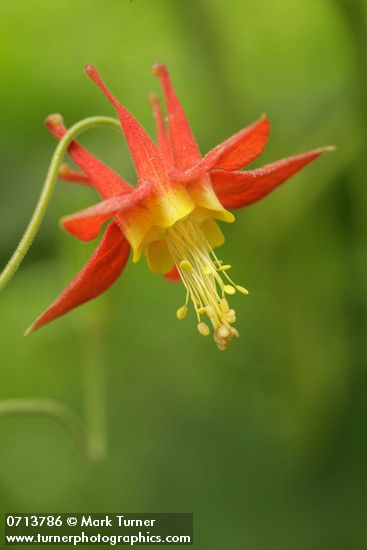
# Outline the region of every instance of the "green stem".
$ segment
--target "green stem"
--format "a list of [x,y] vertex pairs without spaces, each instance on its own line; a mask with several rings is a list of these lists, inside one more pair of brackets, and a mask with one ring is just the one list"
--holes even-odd
[[59,167],[70,143],[81,133],[88,129],[98,126],[120,129],[120,125],[118,121],[109,117],[98,116],[100,117],[90,117],[78,122],[69,129],[60,141],[57,146],[51,161],[46,178],[37,204],[31,219],[24,234],[12,256],[0,276],[0,290],[2,290],[11,279],[21,264],[35,237],[41,224],[46,212],[54,191],[57,179]]
[[82,376],[82,383],[84,390],[84,406],[85,429],[88,434],[89,440],[89,451],[95,461],[102,460],[106,454],[106,421],[105,362],[103,346],[104,316],[100,309],[100,304],[98,304],[99,308],[98,314],[88,318],[85,316],[82,323],[82,339],[84,346]]
[[[87,361],[90,366],[83,377],[82,385],[86,409],[85,414],[85,428],[78,415],[70,408],[54,400],[44,399],[11,399],[0,402],[0,418],[12,416],[42,416],[50,418],[62,424],[85,456],[91,460],[100,460],[105,455],[105,407],[103,391],[103,373],[100,369],[104,360],[100,357],[93,361]],[[77,123],[68,130],[58,144],[52,158],[44,184],[36,207],[24,234],[15,251],[0,276],[0,290],[2,290],[11,279],[21,264],[35,237],[44,217],[53,194],[57,180],[59,167],[70,143],[81,133],[88,129],[99,126],[120,129],[120,123],[115,119],[100,116],[87,118]]]
[[87,436],[81,424],[81,422],[77,414],[73,412],[70,408],[54,400],[46,399],[11,399],[0,402],[0,418],[4,418],[12,416],[41,416],[50,418],[59,422],[66,430],[83,453],[89,458],[94,458],[94,453],[89,451],[91,451]]

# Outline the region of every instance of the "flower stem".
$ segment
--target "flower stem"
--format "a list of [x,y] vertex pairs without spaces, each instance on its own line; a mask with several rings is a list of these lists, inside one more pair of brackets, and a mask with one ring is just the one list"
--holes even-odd
[[54,400],[48,399],[10,399],[0,402],[0,418],[15,416],[41,416],[50,418],[59,422],[66,430],[75,442],[81,451],[89,458],[93,458],[87,436],[81,424],[81,422],[77,414],[73,412],[70,408]]
[[[90,460],[99,460],[104,457],[106,444],[105,437],[105,405],[103,385],[102,356],[97,356],[92,361],[88,360],[83,378],[82,384],[85,403],[85,427],[78,415],[69,407],[52,399],[10,399],[0,402],[0,418],[12,416],[41,416],[49,418],[61,423],[75,442],[84,456]],[[70,143],[81,133],[88,129],[95,127],[107,127],[121,129],[118,120],[108,117],[99,116],[86,118],[72,126],[62,138],[55,149],[39,199],[31,219],[15,251],[0,276],[0,290],[2,290],[11,279],[21,264],[35,237],[45,215],[56,185],[59,167]]]
[[101,312],[99,303],[99,314],[94,316],[82,318],[82,342],[84,349],[84,357],[82,369],[83,404],[85,423],[85,430],[88,435],[89,442],[88,445],[89,454],[94,461],[102,460],[105,457],[107,444],[106,439],[106,426],[105,371],[104,367],[105,360],[103,346],[103,334],[105,325],[103,311]]
[[21,264],[35,237],[41,224],[46,212],[54,191],[57,179],[59,167],[70,143],[81,133],[88,129],[98,126],[120,129],[120,125],[117,120],[109,117],[98,116],[84,119],[71,127],[59,142],[56,148],[50,164],[46,178],[37,204],[31,219],[22,238],[19,243],[16,249],[0,276],[0,290],[2,290],[11,279]]

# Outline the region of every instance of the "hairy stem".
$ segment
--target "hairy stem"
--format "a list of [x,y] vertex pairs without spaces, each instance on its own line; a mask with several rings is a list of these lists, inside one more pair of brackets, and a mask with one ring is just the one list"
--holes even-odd
[[27,228],[16,249],[0,276],[0,290],[2,290],[11,279],[21,264],[35,237],[41,224],[46,212],[54,191],[57,179],[59,167],[70,143],[81,133],[88,129],[98,126],[120,129],[120,123],[115,119],[108,117],[99,116],[86,118],[72,126],[58,143],[51,161],[45,181],[36,207]]
[[69,434],[82,452],[89,458],[93,458],[87,437],[80,420],[77,414],[73,412],[70,408],[54,400],[48,399],[11,399],[0,402],[0,418],[15,416],[37,416],[49,418],[55,420],[61,424]]
[[[103,357],[96,357],[93,361],[89,361],[82,380],[83,395],[85,402],[85,426],[78,415],[69,407],[52,399],[10,399],[0,402],[0,418],[15,416],[39,416],[53,419],[62,425],[75,442],[85,457],[91,460],[101,460],[105,453],[105,404],[103,384],[103,373],[101,369],[103,361]],[[12,256],[0,276],[0,290],[2,290],[11,279],[21,264],[35,237],[45,215],[56,185],[59,167],[70,143],[81,133],[88,129],[95,127],[107,127],[120,129],[120,124],[116,119],[100,116],[87,118],[72,126],[59,142],[53,155],[39,199],[31,219],[22,238]]]

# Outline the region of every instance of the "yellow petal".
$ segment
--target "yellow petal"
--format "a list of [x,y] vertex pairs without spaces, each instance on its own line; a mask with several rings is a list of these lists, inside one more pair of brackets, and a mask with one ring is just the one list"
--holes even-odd
[[199,223],[209,217],[222,221],[230,223],[236,220],[233,214],[225,209],[219,201],[211,185],[210,180],[208,182],[201,180],[187,186],[188,191],[192,200],[196,207],[194,213],[196,221]]
[[165,240],[160,240],[158,241],[154,241],[147,245],[146,250],[146,255],[149,266],[151,270],[155,273],[164,274],[169,272],[173,267],[174,263],[171,256],[166,243]]
[[[116,218],[122,227],[125,234],[132,248],[134,254],[133,257],[133,261],[136,262],[140,259],[142,248],[142,244],[145,236],[152,232],[152,217],[149,211],[143,206],[137,205],[130,210],[121,214],[117,214]],[[151,240],[157,239],[157,234],[151,236]]]
[[[173,226],[177,222],[191,216],[199,225],[212,218],[231,223],[235,219],[233,214],[224,209],[215,194],[209,178],[185,185],[176,182],[161,189],[157,189],[155,193],[148,197],[144,201],[127,212],[116,216],[123,229],[125,234],[131,245],[133,252],[133,261],[137,262],[140,258],[143,251],[153,242],[162,240],[166,229]],[[214,240],[211,246],[219,246],[224,241],[219,228],[215,229],[208,229]],[[152,265],[156,263],[152,260]]]
[[200,227],[204,233],[205,236],[211,247],[213,248],[221,246],[225,241],[224,236],[220,228],[216,222],[213,219],[209,218],[203,222]]
[[176,184],[157,193],[153,196],[149,197],[140,205],[133,208],[127,213],[121,216],[121,221],[125,234],[131,245],[134,253],[133,260],[135,262],[139,260],[143,250],[150,242],[158,240],[162,237],[165,229],[172,226],[178,221],[188,216],[195,209],[195,205],[183,184]]
[[152,216],[153,224],[161,228],[166,228],[170,227],[180,220],[189,215],[195,209],[195,203],[191,198],[184,185],[180,184],[175,184],[159,193],[148,202],[147,206]]

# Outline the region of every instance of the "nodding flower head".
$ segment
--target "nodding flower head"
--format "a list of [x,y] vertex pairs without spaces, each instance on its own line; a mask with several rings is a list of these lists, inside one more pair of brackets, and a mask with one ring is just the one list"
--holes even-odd
[[[62,219],[62,227],[78,239],[88,241],[97,238],[105,221],[110,220],[98,247],[86,265],[47,310],[28,328],[28,334],[108,289],[121,274],[132,250],[133,263],[144,255],[152,272],[164,275],[167,280],[181,280],[186,290],[184,304],[177,309],[176,316],[180,321],[185,318],[191,302],[196,315],[198,332],[205,337],[213,332],[217,347],[224,351],[231,340],[240,335],[234,326],[236,314],[227,301],[236,293],[248,295],[246,288],[233,281],[229,274],[230,267],[213,251],[224,243],[224,236],[217,222],[233,223],[235,219],[231,210],[245,207],[261,199],[303,167],[331,148],[325,147],[284,159],[254,170],[246,171],[241,170],[260,155],[268,139],[269,123],[266,115],[241,130],[202,156],[164,64],[158,63],[153,66],[153,74],[157,76],[162,86],[166,105],[167,124],[163,116],[159,97],[152,93],[149,98],[156,124],[156,141],[152,140],[134,117],[112,94],[93,65],[86,65],[85,71],[114,107],[134,162],[137,175],[137,184],[133,187],[74,140],[68,148],[68,154],[81,171],[75,171],[67,164],[61,164],[59,178],[95,188],[103,200],[94,206]],[[47,128],[59,141],[67,132],[61,115],[53,114],[46,119]]]

